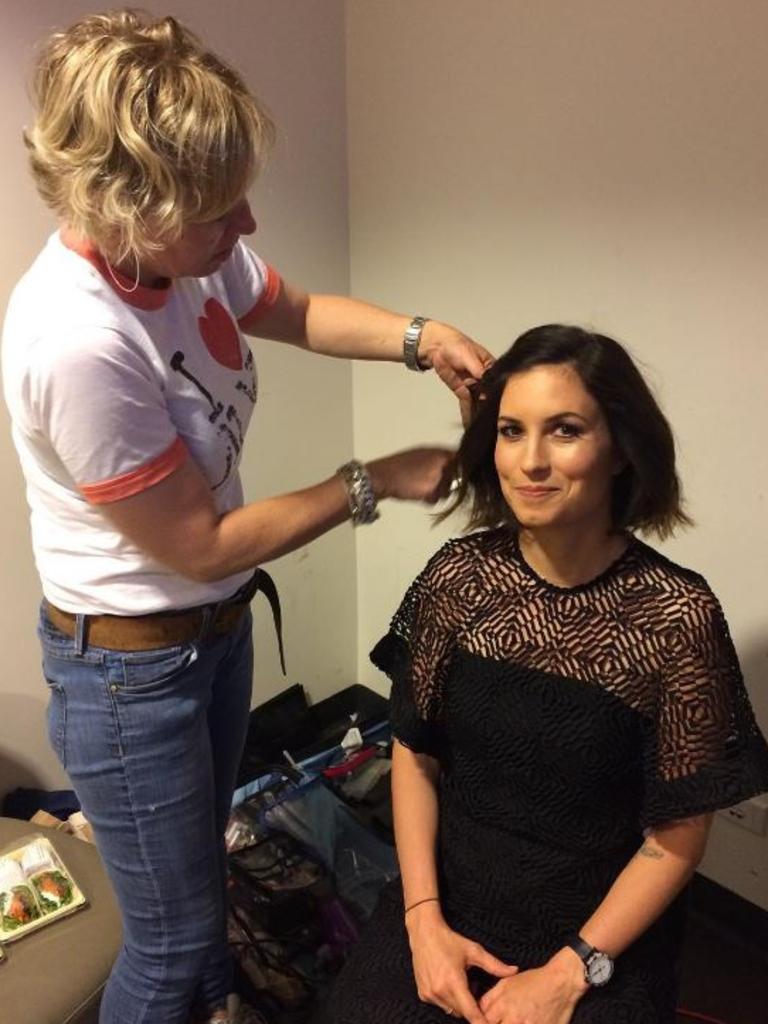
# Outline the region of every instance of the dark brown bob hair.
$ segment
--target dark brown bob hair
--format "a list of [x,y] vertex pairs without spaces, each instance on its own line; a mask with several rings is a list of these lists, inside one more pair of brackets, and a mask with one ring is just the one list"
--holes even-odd
[[498,414],[502,394],[509,377],[543,364],[567,364],[577,372],[585,388],[598,403],[606,419],[614,444],[627,463],[615,478],[612,496],[613,528],[654,533],[663,540],[677,528],[692,522],[683,510],[680,485],[675,466],[675,446],[673,434],[650,389],[627,351],[614,339],[573,326],[550,324],[528,330],[485,372],[475,391],[471,421],[465,431],[457,455],[460,484],[453,500],[440,519],[466,504],[470,509],[467,529],[491,528],[503,525],[516,528],[518,524],[502,493],[494,461]]

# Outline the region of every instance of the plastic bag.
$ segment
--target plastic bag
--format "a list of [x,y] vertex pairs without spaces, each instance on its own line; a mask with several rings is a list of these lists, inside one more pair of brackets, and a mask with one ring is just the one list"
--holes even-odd
[[286,832],[316,851],[334,877],[337,891],[343,900],[350,904],[361,920],[367,920],[374,910],[381,888],[399,874],[395,850],[362,825],[343,802],[318,779],[296,791],[286,794],[282,801],[264,810],[264,819],[272,827]]

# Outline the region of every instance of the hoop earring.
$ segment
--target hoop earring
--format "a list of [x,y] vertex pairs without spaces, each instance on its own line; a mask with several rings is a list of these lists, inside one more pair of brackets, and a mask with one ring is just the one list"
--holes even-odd
[[106,266],[110,276],[116,287],[126,294],[130,294],[136,291],[139,286],[140,272],[140,268],[138,256],[134,249],[133,254],[136,266],[136,271],[134,283],[131,287],[125,287],[117,277],[110,262],[105,259]]

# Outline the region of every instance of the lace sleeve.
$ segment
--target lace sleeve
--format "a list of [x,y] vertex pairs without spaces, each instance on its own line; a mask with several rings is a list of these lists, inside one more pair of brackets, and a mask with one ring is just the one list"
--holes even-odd
[[681,634],[678,650],[663,673],[655,719],[648,731],[645,754],[645,779],[642,824],[648,826],[712,811],[735,804],[768,789],[768,748],[755,720],[726,621],[714,595],[707,591],[692,613],[692,627]]
[[450,542],[436,554],[409,588],[390,625],[389,631],[370,652],[373,663],[390,677],[392,684],[390,703],[390,718],[394,737],[416,752],[438,756],[441,748],[441,717],[445,685],[460,624],[473,588],[469,573],[470,565],[457,548],[456,542]]

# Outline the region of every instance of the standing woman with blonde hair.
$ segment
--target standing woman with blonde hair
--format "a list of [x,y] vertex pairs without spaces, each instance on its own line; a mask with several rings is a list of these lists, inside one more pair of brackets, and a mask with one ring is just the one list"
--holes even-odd
[[433,502],[445,493],[451,453],[441,449],[415,449],[363,464],[352,461],[313,487],[245,505],[238,473],[245,433],[257,395],[255,366],[243,334],[258,335],[328,356],[403,361],[412,369],[434,368],[461,400],[491,360],[487,352],[448,324],[395,314],[345,297],[310,295],[286,282],[239,240],[256,229],[246,194],[274,137],[273,125],[238,75],[175,20],[125,12],[90,16],[49,40],[36,69],[37,118],[25,137],[36,187],[62,224],[12,293],[3,335],[3,374],[15,441],[27,483],[35,555],[44,593],[39,630],[50,697],[49,736],[90,820],[122,909],[125,941],[102,1000],[101,1024],[184,1024],[194,1003],[209,1021],[230,1021],[226,1000],[232,984],[226,937],[224,831],[247,723],[252,679],[252,643],[248,602],[255,567],[305,544],[344,521],[373,522],[378,500],[386,497]]

